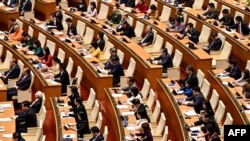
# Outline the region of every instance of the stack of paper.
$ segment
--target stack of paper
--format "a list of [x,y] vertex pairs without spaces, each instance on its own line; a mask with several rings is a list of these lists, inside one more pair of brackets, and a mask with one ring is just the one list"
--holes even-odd
[[117,105],[116,107],[119,109],[127,109],[128,107],[128,105]]
[[184,114],[187,116],[197,116],[197,113],[193,110],[189,110],[191,111],[184,111]]
[[120,94],[112,94],[112,97],[122,97],[124,95]]
[[11,104],[0,104],[0,107],[7,108],[11,108],[12,107]]
[[3,137],[6,138],[12,138],[12,134],[3,134]]
[[122,112],[122,114],[121,112],[122,116],[129,116],[134,115],[134,112]]
[[0,121],[11,121],[11,118],[0,118]]

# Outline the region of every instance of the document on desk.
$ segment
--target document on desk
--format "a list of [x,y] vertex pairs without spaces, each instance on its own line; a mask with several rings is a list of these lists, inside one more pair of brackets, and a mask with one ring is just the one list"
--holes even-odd
[[64,33],[59,31],[54,31],[52,32],[56,35],[64,35]]
[[3,137],[6,138],[12,138],[12,134],[3,134]]
[[0,107],[7,108],[11,108],[12,107],[11,104],[0,104]]
[[131,131],[135,130],[135,126],[130,126],[126,127],[127,130]]
[[116,107],[119,109],[127,109],[128,107],[128,105],[117,105]]
[[197,126],[198,127],[190,127],[190,131],[194,132],[195,131],[200,131],[201,127]]
[[11,121],[11,118],[0,118],[0,121],[4,121],[3,122],[7,121]]
[[197,116],[198,115],[194,110],[190,110],[188,111],[184,111],[184,114],[187,116]]
[[83,57],[85,58],[90,58],[94,57],[90,54],[88,54]]
[[227,85],[228,85],[228,82],[227,81],[223,81],[222,84]]
[[134,112],[122,112],[122,114],[121,112],[122,116],[130,116],[134,115]]
[[76,135],[74,134],[65,134],[64,133],[63,138],[76,138]]
[[4,9],[7,11],[15,11],[15,8],[8,7]]
[[112,97],[122,97],[124,95],[122,94],[112,94]]

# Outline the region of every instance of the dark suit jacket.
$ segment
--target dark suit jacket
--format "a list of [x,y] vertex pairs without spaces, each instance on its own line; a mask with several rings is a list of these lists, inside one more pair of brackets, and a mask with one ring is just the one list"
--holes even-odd
[[205,108],[203,108],[203,103],[205,100],[205,99],[202,93],[201,93],[197,96],[192,96],[185,99],[188,101],[193,101],[193,103],[188,103],[187,107],[188,106],[194,107],[194,109],[196,113],[200,113],[201,110]]
[[202,125],[203,123],[204,127],[207,127],[208,124],[212,125],[212,129],[214,133],[215,132],[220,135],[220,130],[218,125],[216,121],[214,120],[216,119],[209,119],[208,121],[204,122],[201,120],[194,122],[194,124],[195,126]]
[[192,87],[192,88],[196,86],[198,86],[198,80],[197,76],[193,73],[194,74],[191,74],[190,78],[188,75],[185,79],[185,81],[190,80],[190,87]]
[[143,44],[146,43],[148,45],[152,44],[154,37],[154,36],[153,32],[148,32],[150,33],[147,33],[145,37],[141,40],[139,44]]
[[7,71],[4,72],[4,76],[6,76],[6,78],[2,81],[6,82],[7,85],[8,78],[9,79],[14,79],[19,77],[20,72],[20,68],[18,64],[17,63],[14,67],[13,65],[13,68],[11,68]]
[[120,3],[121,4],[125,4],[126,7],[130,7],[134,8],[135,6],[135,0],[121,0]]
[[16,84],[18,87],[18,89],[23,90],[27,90],[29,87],[31,83],[31,75],[27,75],[27,77],[26,75],[24,79],[24,76],[19,79],[16,83]]
[[219,50],[221,48],[222,44],[222,42],[220,38],[215,39],[217,40],[211,42],[208,47],[210,51],[211,50]]
[[76,8],[79,10],[77,11],[86,12],[87,10],[87,6],[85,2],[85,4],[77,3]]
[[173,64],[171,56],[168,54],[167,55],[163,56],[165,55],[162,55],[158,57],[154,58],[154,60],[159,60],[158,65],[162,65],[163,67],[163,73],[167,73],[167,69],[174,66],[173,65]]
[[207,19],[218,19],[218,11],[215,9],[211,11],[207,11],[201,15],[206,16]]
[[118,32],[122,31],[122,34],[120,35],[124,35],[130,38],[135,37],[135,33],[133,28],[129,25],[126,26],[128,27],[123,27],[119,29],[117,29]]
[[235,79],[236,80],[240,78],[241,76],[241,72],[239,66],[236,66],[232,68],[230,67],[229,67],[226,69],[224,70],[227,72],[229,72],[229,76]]
[[19,10],[20,11],[31,11],[32,7],[32,4],[30,0],[28,0],[26,3],[25,0],[24,1],[21,5],[20,3]]
[[68,105],[72,105],[70,106],[75,107],[76,106],[74,102],[77,97],[79,97],[79,93],[78,92],[76,93],[69,96],[68,95],[69,102],[68,100]]
[[[55,21],[50,21],[46,24],[52,26],[56,26],[56,29],[60,31],[60,30],[64,30],[63,26],[61,21],[57,20]],[[55,24],[55,22],[56,22],[56,23]]]
[[31,108],[37,113],[39,113],[40,110],[42,105],[42,99],[41,101],[40,99],[36,101],[30,108]]
[[60,10],[59,12],[55,12],[56,19],[59,21],[62,21],[63,17],[62,12]]
[[[71,114],[68,116],[75,117],[76,122],[78,122],[79,121],[77,115],[81,112],[86,113],[87,114],[86,110],[83,104],[79,105],[78,107],[76,106],[73,107],[69,110],[71,111],[75,114]],[[87,118],[86,116],[86,120],[89,120]]]
[[233,26],[235,24],[234,19],[231,15],[230,15],[226,17],[221,17],[223,18],[219,19],[219,22],[222,22],[222,25],[229,26]]
[[18,5],[19,4],[19,0],[11,0],[10,4],[8,6],[8,0],[6,0],[3,2],[6,6],[13,7],[14,7]]
[[98,45],[101,51],[103,51],[103,50],[105,46],[105,41],[106,40],[102,39],[98,41]]
[[108,73],[111,74],[113,75],[113,85],[115,86],[120,83],[120,76],[124,76],[124,72],[122,67],[120,63],[119,62],[117,63],[113,66],[111,67],[111,71]]
[[71,32],[73,35],[77,35],[77,30],[75,25],[72,24],[68,27],[67,34],[69,37]]
[[[27,111],[19,113],[17,120],[16,118],[17,130],[22,132],[26,132],[28,127],[36,127],[37,125],[37,119],[36,114],[34,109],[30,108]],[[25,124],[22,124],[23,123]]]
[[101,134],[95,139],[93,138],[89,139],[89,141],[104,141],[104,138],[102,134]]
[[[241,24],[241,33],[244,35],[248,35],[250,31],[250,30],[247,24],[243,22]],[[239,24],[235,24],[229,28],[236,29],[236,32],[240,33],[240,31],[238,31]]]
[[61,87],[61,93],[66,93],[67,91],[67,85],[69,85],[70,84],[69,75],[67,71],[65,70],[61,72],[59,72],[56,76],[55,74],[54,78],[59,78],[54,81],[59,82],[60,82],[62,86]]
[[138,108],[137,110],[138,111],[134,113],[137,120],[140,118],[137,116],[137,113],[145,113],[146,117],[146,118],[150,123],[150,119],[147,113],[147,111],[145,105],[141,103]]
[[190,40],[195,43],[199,42],[199,32],[195,29],[191,30],[193,31],[187,31],[185,34],[184,32],[185,36],[188,32],[191,36],[192,37],[189,37]]
[[90,132],[90,130],[88,120],[87,113],[85,113],[84,118],[81,120],[77,122],[77,133],[80,138],[83,138],[84,133],[85,134],[89,134]]

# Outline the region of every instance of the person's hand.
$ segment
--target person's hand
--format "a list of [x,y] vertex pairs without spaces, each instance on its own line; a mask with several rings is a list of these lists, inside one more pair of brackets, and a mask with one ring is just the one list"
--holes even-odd
[[188,37],[192,37],[191,36],[188,32],[187,35]]

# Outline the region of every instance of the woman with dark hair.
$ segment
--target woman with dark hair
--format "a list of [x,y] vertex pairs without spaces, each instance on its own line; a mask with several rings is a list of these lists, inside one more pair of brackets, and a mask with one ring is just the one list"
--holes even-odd
[[133,87],[132,86],[131,91],[132,96],[128,98],[126,102],[127,102],[127,103],[132,105],[132,101],[135,99],[139,99],[142,104],[142,96],[137,87]]
[[39,40],[35,40],[33,43],[34,50],[33,48],[32,51],[35,51],[29,54],[33,54],[39,57],[43,57],[44,55],[43,50],[41,46],[41,44]]
[[242,73],[241,78],[238,79],[232,82],[233,85],[236,86],[244,86],[246,84],[248,79],[250,79],[250,74],[248,69],[245,69]]
[[158,19],[159,17],[159,10],[158,12],[157,8],[155,4],[152,4],[150,7],[150,13],[149,11],[148,15],[150,18],[151,19]]
[[211,106],[211,104],[209,100],[205,100],[203,104],[204,110],[204,112],[208,114],[211,119],[215,118],[214,117],[214,112]]
[[56,57],[53,57],[52,63],[52,67],[50,67],[50,71],[54,73],[55,74],[57,74],[59,71],[59,66],[61,62],[60,59],[55,56]]
[[15,132],[14,134],[13,132],[12,139],[14,141],[25,141],[22,137],[20,133],[19,132]]
[[153,141],[153,137],[151,131],[151,129],[148,123],[144,123],[141,125],[142,131],[141,133],[136,133],[135,136],[137,136],[136,139],[136,141]]
[[72,86],[71,89],[71,95],[68,96],[68,105],[71,105],[72,107],[76,106],[74,102],[77,97],[80,97],[78,90],[79,89],[75,86]]
[[79,0],[79,1],[76,6],[77,10],[82,12],[86,12],[87,10],[87,5],[85,0]]
[[48,47],[45,47],[44,49],[45,55],[43,57],[39,58],[41,63],[47,65],[45,66],[52,67],[53,66],[52,59],[53,58],[51,54],[50,55],[50,51]]
[[96,41],[92,41],[91,45],[91,49],[89,50],[89,54],[90,52],[92,56],[98,59],[100,59],[101,55],[101,51],[99,47],[97,42]]
[[97,9],[96,4],[93,0],[91,3],[90,1],[90,7],[87,12],[84,12],[83,14],[89,17],[96,17],[97,15]]
[[150,121],[149,117],[148,116],[145,112],[139,112],[138,111],[137,116],[139,119],[136,121],[134,129],[138,131],[142,129],[142,127],[141,127],[143,123],[149,123]]
[[193,95],[193,90],[190,84],[192,83],[190,82],[192,81],[188,80],[186,81],[185,82],[185,86],[183,86],[180,88],[181,89],[179,90],[184,92],[182,93],[188,97],[194,96]]

